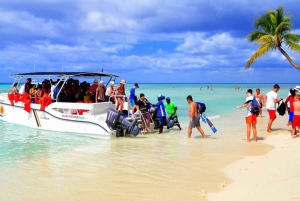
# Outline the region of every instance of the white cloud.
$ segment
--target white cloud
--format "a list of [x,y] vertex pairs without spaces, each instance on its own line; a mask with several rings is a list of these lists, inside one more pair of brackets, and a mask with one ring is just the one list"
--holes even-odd
[[200,33],[196,32],[198,33],[192,33],[185,38],[184,43],[179,45],[175,50],[190,53],[206,53],[210,54],[214,53],[218,53],[222,52],[226,54],[233,52],[231,51],[236,51],[238,50],[243,52],[246,45],[247,48],[248,43],[246,39],[238,38],[234,38],[228,33],[226,33],[216,34],[210,37],[206,36],[208,35],[204,33]]

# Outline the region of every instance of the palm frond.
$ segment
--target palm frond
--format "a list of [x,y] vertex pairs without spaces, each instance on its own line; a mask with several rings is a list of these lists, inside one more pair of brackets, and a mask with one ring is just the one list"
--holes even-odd
[[293,41],[286,41],[286,44],[288,48],[300,54],[300,44],[297,43]]
[[261,37],[256,41],[255,45],[256,44],[264,44],[268,43],[270,45],[275,45],[276,41],[276,37],[275,37],[271,35],[265,35]]
[[269,43],[267,43],[262,45],[261,45],[257,50],[250,58],[247,62],[246,65],[245,69],[246,67],[246,69],[250,68],[250,67],[253,63],[256,60],[260,57],[264,55],[272,49],[272,45],[271,47]]
[[289,33],[291,30],[291,23],[289,22],[284,21],[282,22],[276,27],[275,32],[276,35],[283,35]]
[[252,42],[256,41],[263,36],[267,34],[260,32],[256,30],[254,31],[248,35],[246,36],[249,41]]
[[298,43],[300,42],[300,35],[295,34],[291,33],[289,34],[285,34],[283,37],[286,42],[290,41]]

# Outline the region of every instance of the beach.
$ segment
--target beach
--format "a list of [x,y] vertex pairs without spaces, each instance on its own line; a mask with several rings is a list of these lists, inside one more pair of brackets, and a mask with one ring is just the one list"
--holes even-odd
[[[217,95],[208,91],[195,95],[201,97],[208,106],[207,115],[219,131],[215,135],[206,124],[200,122],[207,136],[205,141],[195,129],[191,139],[187,139],[187,104],[184,98],[180,101],[175,97],[184,95],[181,90],[181,95],[177,94],[178,87],[175,85],[175,92],[163,95],[169,96],[180,105],[179,120],[183,128],[181,132],[175,127],[169,130],[165,128],[162,136],[156,133],[129,137],[109,139],[105,138],[86,137],[76,133],[62,133],[33,129],[0,121],[1,130],[0,135],[0,176],[1,180],[0,189],[0,197],[6,200],[145,200],[232,200],[242,198],[238,195],[232,194],[239,179],[251,177],[256,183],[256,178],[262,178],[271,179],[264,172],[250,169],[256,165],[261,168],[266,166],[270,171],[278,166],[269,167],[266,163],[265,156],[278,149],[282,151],[287,148],[286,142],[297,143],[300,139],[290,139],[290,128],[285,126],[287,117],[278,117],[274,123],[274,131],[270,134],[266,133],[267,111],[263,112],[263,118],[258,117],[258,141],[247,143],[246,138],[245,109],[236,110],[235,106],[244,102],[247,85],[242,91],[235,91],[231,85],[224,87],[212,86]],[[215,103],[218,97],[226,97],[228,94],[229,100],[216,107],[231,107],[230,111],[215,110],[211,102]],[[145,89],[146,93],[151,97],[163,90],[168,91],[170,84],[167,88]],[[242,181],[250,187],[239,190],[242,196],[252,193],[249,189],[253,183]],[[199,90],[199,88],[189,86],[186,93],[192,94]],[[247,160],[249,156],[254,163],[247,164],[246,162],[239,166],[239,161]],[[278,175],[288,176],[287,171],[280,171]],[[291,166],[296,170],[298,165],[290,160]],[[268,195],[262,194],[259,198],[269,199]],[[249,171],[255,171],[255,173],[247,175]],[[279,143],[279,149],[273,142]],[[262,185],[261,190],[267,187]],[[280,182],[274,181],[280,186]]]
[[300,157],[298,153],[300,146],[300,139],[292,139],[288,134],[280,134],[276,135],[273,135],[267,138],[264,143],[275,147],[273,150],[266,154],[261,156],[248,156],[229,165],[222,169],[223,173],[233,181],[227,186],[226,182],[221,186],[224,190],[217,193],[214,193],[207,196],[208,200],[231,200],[235,201],[242,200],[265,200],[267,201],[300,200],[299,188],[300,182],[299,166],[300,164]]

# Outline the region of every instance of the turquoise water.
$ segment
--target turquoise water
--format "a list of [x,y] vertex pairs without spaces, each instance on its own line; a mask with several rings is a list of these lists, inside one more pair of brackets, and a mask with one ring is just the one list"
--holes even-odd
[[[204,102],[207,106],[206,115],[210,117],[219,131],[214,135],[208,126],[204,124],[203,129],[207,135],[208,139],[204,141],[194,129],[191,141],[186,139],[187,130],[180,131],[176,128],[169,130],[165,129],[163,135],[153,134],[140,135],[136,138],[130,137],[114,139],[89,137],[80,134],[45,131],[0,121],[0,171],[1,189],[0,196],[6,197],[6,200],[199,200],[198,194],[204,189],[214,189],[225,180],[219,171],[226,163],[228,157],[234,160],[245,155],[254,154],[265,146],[261,143],[250,143],[245,146],[245,127],[243,115],[244,109],[236,110],[236,106],[244,103],[247,89],[251,87],[254,91],[259,86],[263,95],[272,89],[273,84],[209,84],[214,90],[206,90],[207,84],[140,84],[140,88],[136,90],[136,94],[144,93],[151,103],[155,103],[157,94],[168,96],[178,105],[178,114],[181,124],[186,125],[188,121],[188,105],[186,101],[187,95],[192,95],[195,101]],[[290,88],[297,84],[280,84],[279,97],[286,97]],[[262,126],[268,119],[264,118],[259,120],[258,127],[261,131],[266,129]],[[0,92],[6,91],[10,85],[0,84]],[[126,84],[126,92],[128,93],[132,84]],[[233,90],[236,85],[242,86],[242,90]],[[41,193],[36,193],[36,189],[39,189]]]
[[[139,98],[139,93],[144,93],[147,99],[152,103],[156,103],[158,98],[156,98],[159,94],[163,94],[166,97],[170,97],[172,101],[176,103],[178,108],[178,114],[179,118],[185,121],[187,120],[188,110],[188,105],[186,99],[187,95],[192,95],[194,101],[199,101],[205,103],[207,107],[206,114],[208,116],[218,116],[234,112],[236,111],[236,106],[244,103],[245,98],[247,89],[251,88],[254,93],[256,88],[260,88],[263,95],[265,95],[268,91],[272,90],[273,84],[139,84],[140,88],[136,89],[136,94]],[[277,96],[285,98],[288,93],[290,88],[300,84],[280,84],[281,89],[279,91]],[[12,85],[6,84],[0,84],[0,92],[5,92]],[[129,91],[133,84],[126,84],[126,91],[129,95]],[[240,86],[243,88],[239,90],[234,90],[234,86]],[[207,90],[207,86],[212,86],[213,90]],[[199,88],[202,87],[202,90]]]

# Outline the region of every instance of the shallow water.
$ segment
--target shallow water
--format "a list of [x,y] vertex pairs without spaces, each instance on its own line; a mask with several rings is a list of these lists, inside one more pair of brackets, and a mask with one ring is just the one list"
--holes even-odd
[[[156,94],[168,92],[177,103],[179,108],[179,118],[184,128],[183,132],[175,128],[164,130],[164,134],[147,134],[142,136],[113,139],[88,137],[73,133],[60,133],[33,129],[0,121],[0,180],[0,200],[153,200],[200,200],[202,190],[209,192],[221,189],[219,185],[225,181],[230,182],[222,174],[219,169],[231,162],[247,155],[260,155],[268,152],[272,147],[260,142],[269,135],[264,132],[267,118],[258,119],[259,139],[258,143],[246,143],[244,116],[245,109],[236,110],[235,106],[243,103],[245,99],[245,90],[235,92],[232,87],[213,86],[214,91],[203,91],[196,94],[199,86],[194,85],[182,87],[175,85],[176,92],[169,92],[172,85],[158,86],[154,89],[152,85],[140,86],[151,101]],[[193,130],[192,139],[187,139],[187,129],[186,125],[187,119],[187,104],[185,99],[186,95],[195,93],[194,97],[208,104],[207,116],[214,116],[211,120],[219,131],[214,135],[207,125],[202,124],[203,129],[208,136],[208,140],[203,140],[197,131]],[[276,120],[275,127],[281,128],[285,121],[285,116]],[[275,132],[287,132],[284,128]],[[288,92],[282,90],[282,95]]]

